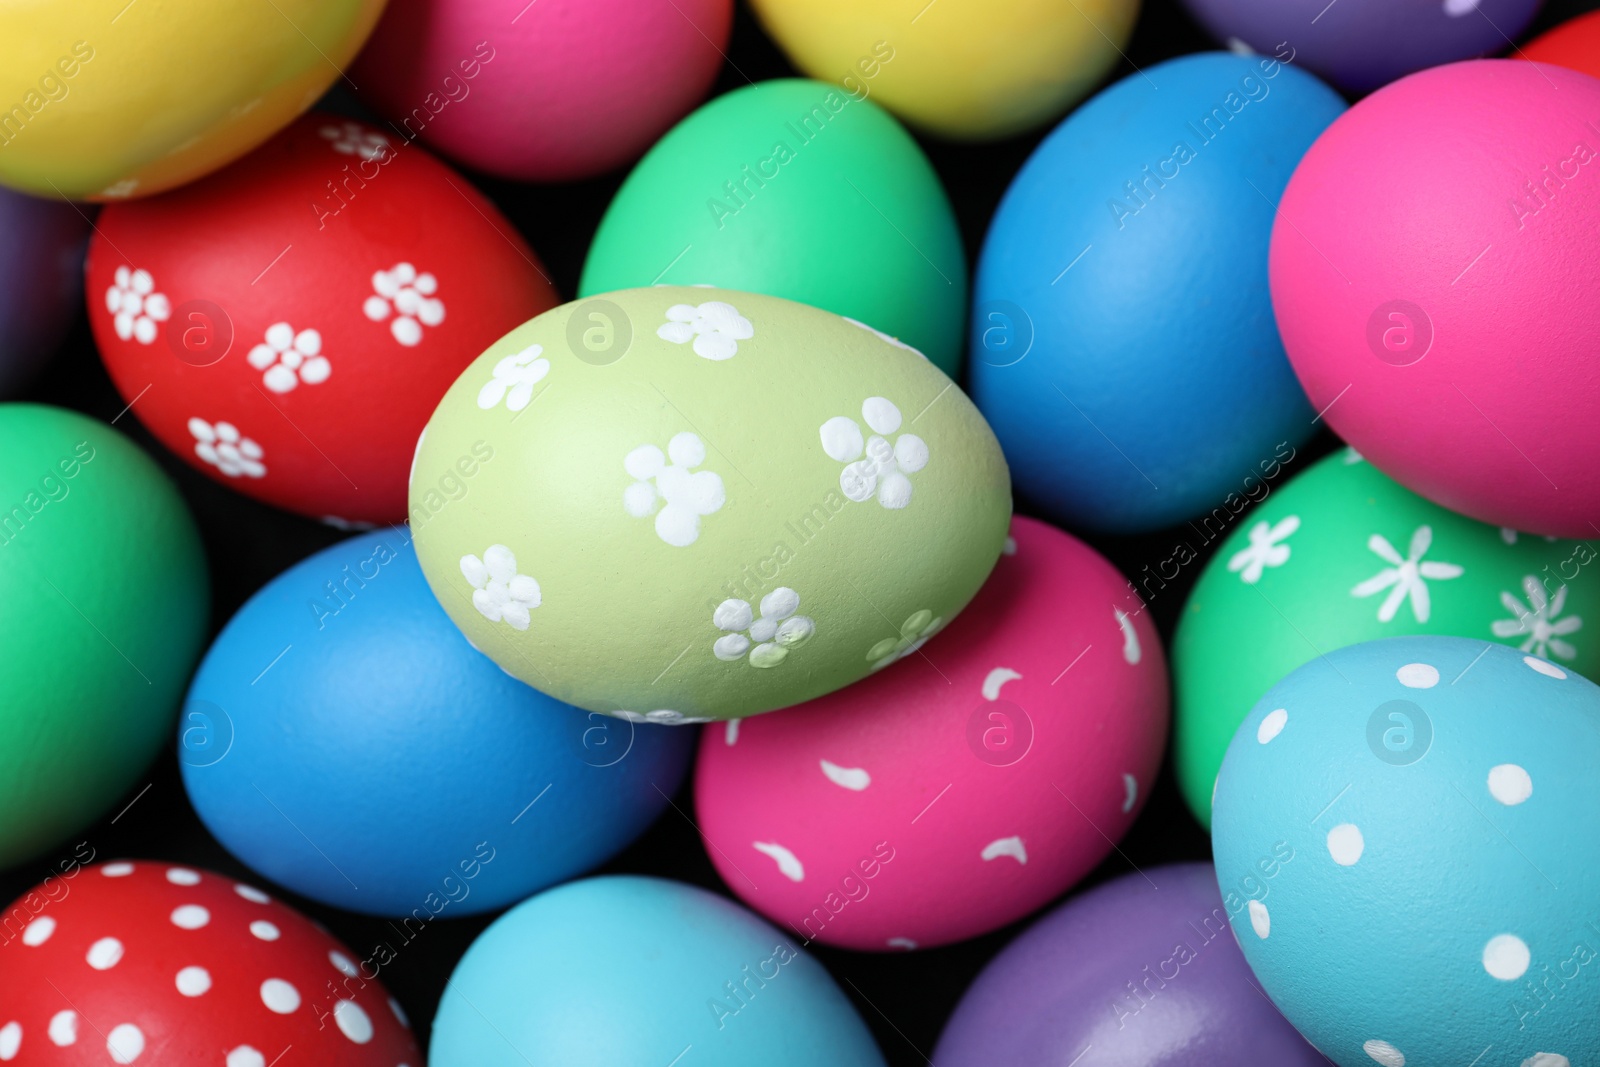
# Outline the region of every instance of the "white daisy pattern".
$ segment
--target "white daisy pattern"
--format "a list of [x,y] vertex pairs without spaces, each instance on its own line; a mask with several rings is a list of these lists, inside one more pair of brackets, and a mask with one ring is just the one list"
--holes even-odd
[[411,262],[400,262],[387,271],[377,270],[372,277],[374,295],[367,297],[363,305],[364,314],[375,323],[389,320],[391,333],[397,342],[406,347],[414,347],[422,341],[424,327],[436,327],[445,320],[445,305],[436,295],[439,280],[430,272],[419,272]]
[[263,461],[263,450],[257,442],[245,436],[230,422],[220,421],[214,424],[197,417],[188,419],[188,428],[195,441],[194,452],[205,462],[216,467],[229,478],[241,476],[260,479],[268,472]]
[[850,501],[863,502],[876,496],[881,506],[890,509],[903,509],[911,502],[913,487],[908,475],[922,470],[929,460],[929,448],[923,439],[911,433],[900,434],[891,446],[887,438],[901,428],[902,416],[898,407],[885,397],[869,397],[862,405],[862,419],[873,433],[867,437],[855,420],[844,416],[836,416],[823,423],[819,431],[823,448],[829,457],[845,464],[839,479],[841,490]]
[[364,160],[383,162],[392,151],[388,137],[381,133],[367,128],[358,123],[348,121],[338,125],[331,124],[320,127],[319,136],[329,142],[333,150],[341,154],[357,156]]
[[1368,548],[1390,565],[1351,589],[1351,596],[1365,598],[1389,588],[1390,592],[1379,608],[1376,618],[1386,623],[1392,620],[1403,603],[1409,598],[1415,620],[1425,624],[1431,615],[1431,600],[1426,580],[1445,580],[1460,577],[1464,568],[1455,564],[1423,559],[1431,546],[1433,532],[1430,526],[1422,525],[1413,532],[1406,557],[1402,558],[1392,544],[1380,534],[1373,534],[1368,541]]
[[692,342],[695,353],[705,359],[716,361],[729,359],[737,353],[737,341],[750,339],[754,335],[753,324],[741,315],[733,305],[720,301],[710,301],[696,306],[684,304],[673,305],[666,312],[667,321],[656,330],[659,337],[675,344]]
[[1583,620],[1577,615],[1562,616],[1567,594],[1566,584],[1558,587],[1553,595],[1547,597],[1545,588],[1535,575],[1526,575],[1521,584],[1527,599],[1526,605],[1509,591],[1501,592],[1500,602],[1511,614],[1513,618],[1494,620],[1491,625],[1492,634],[1502,639],[1526,635],[1518,650],[1545,658],[1575,659],[1577,649],[1563,638],[1581,629]]
[[158,334],[158,324],[167,321],[171,313],[171,305],[167,295],[156,291],[153,277],[147,270],[119,266],[114,273],[114,284],[106,290],[106,305],[113,318],[114,329],[120,339],[147,345],[153,343]]
[[871,670],[875,672],[916,652],[945,625],[945,619],[934,616],[930,610],[922,609],[912,614],[903,624],[897,637],[886,638],[876,643],[868,650],[866,658],[872,662]]
[[749,603],[741,599],[729,599],[722,602],[713,613],[713,625],[727,633],[713,643],[712,650],[717,659],[734,663],[748,654],[749,665],[759,668],[775,667],[786,659],[790,651],[810,639],[815,631],[814,619],[797,613],[800,602],[799,594],[791,588],[779,587],[760,599],[758,619]]
[[[624,490],[623,501],[626,512],[639,519],[655,515],[655,530],[663,542],[676,547],[685,547],[695,542],[699,536],[702,518],[719,510],[727,500],[722,478],[710,470],[694,470],[706,461],[706,448],[700,437],[692,432],[680,432],[670,439],[666,456],[655,445],[642,445],[628,453],[624,460],[625,471],[636,480]],[[665,504],[656,512],[657,503]]]
[[1239,573],[1242,581],[1248,584],[1256,584],[1261,578],[1265,569],[1282,566],[1290,558],[1291,547],[1283,542],[1298,530],[1301,521],[1297,515],[1291,515],[1270,526],[1265,520],[1258,521],[1248,533],[1249,545],[1232,555],[1228,564],[1229,571]]
[[519,573],[515,554],[505,545],[497,544],[489,547],[481,557],[471,554],[462,557],[459,564],[462,574],[473,589],[472,604],[490,622],[505,622],[517,631],[527,631],[531,620],[531,611],[538,608],[543,600],[540,585],[533,577]]
[[287,322],[277,322],[265,331],[264,342],[253,347],[246,357],[250,365],[263,372],[263,385],[272,392],[284,394],[293,390],[302,382],[313,385],[326,381],[331,373],[331,363],[322,353],[322,339],[319,331],[312,329],[296,330]]
[[491,410],[504,400],[508,409],[513,412],[519,412],[528,406],[532,398],[534,386],[544,379],[550,368],[549,360],[542,357],[542,346],[534,343],[520,352],[503,358],[494,365],[491,379],[480,390],[476,401],[481,410]]
[[926,355],[916,348],[865,323],[847,316],[841,316],[847,323],[869,332],[888,344],[912,353],[926,360]]

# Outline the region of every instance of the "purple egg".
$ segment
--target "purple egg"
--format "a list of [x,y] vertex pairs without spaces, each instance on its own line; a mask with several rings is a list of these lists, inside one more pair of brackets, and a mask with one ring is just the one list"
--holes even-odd
[[1221,41],[1238,50],[1242,46],[1300,66],[1352,93],[1364,93],[1424,68],[1504,51],[1539,11],[1541,0],[1226,0],[1184,0],[1191,13]]
[[78,207],[67,203],[35,199],[0,187],[0,398],[13,394],[54,352],[80,309],[83,258],[89,223]]
[[1214,1067],[1219,1064],[1269,1064],[1273,1067],[1327,1067],[1328,1061],[1297,1033],[1260,990],[1233,937],[1211,864],[1180,864],[1132,873],[1072,898],[1037,921],[988,964],[963,997],[942,1035],[932,1060],[941,1067],[1007,1065],[1011,1067]]

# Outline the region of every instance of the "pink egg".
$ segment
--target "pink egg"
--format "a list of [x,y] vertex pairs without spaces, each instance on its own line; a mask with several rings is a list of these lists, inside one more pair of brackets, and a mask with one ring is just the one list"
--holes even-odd
[[1330,126],[1306,154],[1283,195],[1271,245],[1270,276],[1274,309],[1288,354],[1317,411],[1361,454],[1405,486],[1453,510],[1495,525],[1549,535],[1592,538],[1600,521],[1600,375],[1594,364],[1600,316],[1600,80],[1551,65],[1490,60],[1451,64],[1411,75],[1363,99]]
[[701,830],[711,859],[733,892],[758,911],[809,939],[862,950],[915,949],[977,936],[1023,916],[1059,895],[1094,867],[1134,821],[1161,761],[1168,722],[1168,685],[1165,660],[1155,629],[1122,574],[1089,547],[1045,523],[1017,516],[1005,552],[979,595],[946,629],[867,680],[794,708],[704,730],[694,786]]
[[393,0],[351,73],[362,97],[409,137],[417,137],[460,163],[507,178],[535,181],[571,180],[603,173],[632,161],[705,95],[719,70],[731,27],[733,0]]

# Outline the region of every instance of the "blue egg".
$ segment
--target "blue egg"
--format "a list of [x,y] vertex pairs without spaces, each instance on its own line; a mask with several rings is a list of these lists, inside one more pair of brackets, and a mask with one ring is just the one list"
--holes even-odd
[[1507,646],[1457,637],[1394,637],[1334,650],[1289,674],[1258,703],[1234,737],[1219,775],[1213,813],[1213,849],[1219,883],[1245,956],[1265,990],[1294,1026],[1340,1067],[1572,1067],[1600,1062],[1600,743],[1600,688],[1574,672]]
[[1268,249],[1277,201],[1300,157],[1343,109],[1341,97],[1310,75],[1273,58],[1210,53],[1177,58],[1127,77],[1090,100],[1044,139],[1009,187],[986,236],[975,284],[969,388],[1002,444],[1018,495],[1064,524],[1112,532],[1142,532],[1188,520],[1220,507],[1235,515],[1314,430],[1313,413],[1284,353],[1273,315],[1268,284]]
[[695,739],[693,728],[636,724],[566,706],[510,677],[468,643],[433,598],[403,527],[361,534],[304,560],[267,584],[231,620],[208,652],[190,689],[179,732],[179,755],[188,795],[204,824],[231,852],[258,873],[312,899],[353,911],[425,921],[500,908],[603,863],[640,834],[666,806],[686,775]]
[[455,969],[433,1022],[429,1067],[567,1067],[574,1064],[628,1064],[694,1067],[880,1067],[884,1062],[860,1017],[821,965],[799,950],[795,939],[724,897],[681,883],[640,876],[610,876],[573,882],[538,895],[500,917],[477,938]]

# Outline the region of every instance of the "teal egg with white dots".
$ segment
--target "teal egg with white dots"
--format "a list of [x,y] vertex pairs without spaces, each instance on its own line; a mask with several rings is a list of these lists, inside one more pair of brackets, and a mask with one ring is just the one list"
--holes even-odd
[[1257,704],[1234,737],[1218,779],[1212,817],[1216,872],[1235,933],[1263,989],[1294,1026],[1339,1067],[1573,1067],[1600,1062],[1600,727],[1600,687],[1567,668],[1505,645],[1452,637],[1412,636],[1366,642],[1330,652],[1290,673]]

